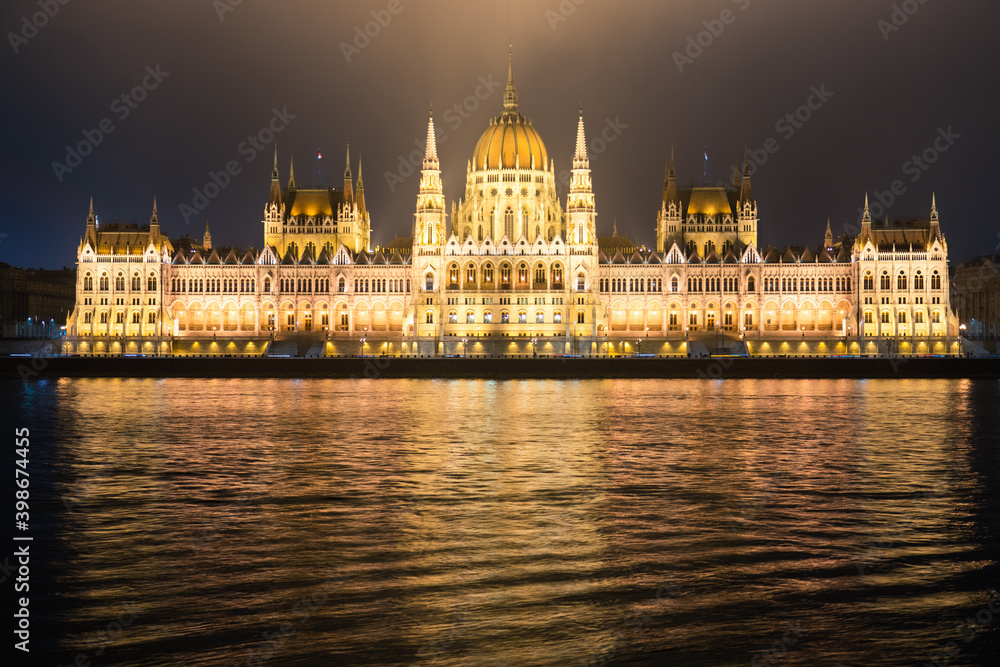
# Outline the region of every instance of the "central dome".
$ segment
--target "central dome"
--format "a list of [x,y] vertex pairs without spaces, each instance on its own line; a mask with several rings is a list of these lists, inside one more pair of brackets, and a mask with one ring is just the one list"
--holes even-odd
[[511,60],[509,58],[508,77],[504,99],[504,113],[490,120],[490,127],[483,133],[476,146],[473,158],[473,170],[498,169],[511,169],[515,168],[545,170],[548,162],[548,156],[543,142],[529,120],[517,111],[517,95],[513,80]]
[[490,169],[512,169],[518,166],[523,169],[546,169],[548,162],[547,152],[544,144],[529,120],[515,111],[505,111],[502,115],[491,120],[489,128],[483,133],[476,146],[473,159],[473,168],[477,170]]

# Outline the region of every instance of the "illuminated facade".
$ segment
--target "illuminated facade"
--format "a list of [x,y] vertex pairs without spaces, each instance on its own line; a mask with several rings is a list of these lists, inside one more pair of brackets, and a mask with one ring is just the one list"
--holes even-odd
[[694,355],[725,351],[756,354],[940,354],[957,352],[958,323],[949,305],[947,249],[933,200],[929,218],[874,225],[866,205],[860,234],[834,240],[829,224],[818,247],[758,248],[758,211],[747,168],[734,185],[679,187],[671,154],[656,222],[656,250],[617,235],[599,237],[582,110],[577,122],[571,181],[564,209],[556,193],[554,165],[538,132],[521,113],[510,70],[502,110],[482,135],[467,166],[464,198],[452,205],[448,221],[433,119],[429,121],[412,234],[373,251],[361,167],[355,191],[348,154],[343,189],[297,187],[293,169],[286,188],[280,186],[276,156],[263,222],[263,250],[214,249],[209,232],[201,242],[168,239],[161,233],[154,203],[150,225],[97,225],[92,206],[78,254],[77,304],[67,323],[69,352],[84,354],[260,354],[265,351],[311,356],[371,354],[635,354]]

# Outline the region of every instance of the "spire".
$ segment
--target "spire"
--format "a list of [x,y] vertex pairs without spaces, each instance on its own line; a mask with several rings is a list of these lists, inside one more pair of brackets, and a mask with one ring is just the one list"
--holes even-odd
[[93,198],[91,197],[90,199],[89,212],[87,220],[87,226],[96,225],[96,218],[94,213]]
[[517,112],[518,99],[513,80],[512,67],[512,42],[509,46],[508,76],[504,98],[504,106],[505,112],[513,113]]
[[579,111],[579,117],[577,131],[575,152],[573,162],[573,169],[590,169],[588,157],[582,106]]
[[205,232],[202,244],[206,250],[212,250],[212,244],[211,235],[208,222],[206,220],[206,225]]
[[159,225],[156,199],[154,195],[152,211],[150,222],[151,226],[154,225]]
[[832,235],[830,218],[828,217],[825,233],[824,240],[824,244],[827,249],[831,251],[833,244],[833,235]]
[[90,201],[89,211],[86,223],[86,232],[83,241],[86,242],[90,242],[96,249],[97,241],[96,218],[94,211],[93,199],[91,196]]
[[869,206],[869,201],[868,194],[866,191],[864,208],[862,220],[862,224],[865,225],[866,224],[870,226],[872,221]]
[[439,170],[439,162],[436,143],[436,136],[433,118],[433,112],[431,108],[429,115],[423,167],[424,170]]
[[614,219],[613,228],[613,232],[612,236],[617,238],[618,234],[617,225],[617,221],[615,217]]
[[359,172],[357,188],[357,202],[359,214],[362,221],[364,220],[367,212],[364,191],[362,168],[362,162],[359,154],[359,166],[358,168]]
[[269,204],[280,204],[282,198],[278,166],[278,155],[276,141],[274,147],[274,160],[271,179],[271,185],[269,199]]
[[346,158],[344,176],[344,193],[345,203],[348,208],[352,207],[354,202],[353,179],[350,163],[350,153],[349,142],[348,140],[346,151]]
[[288,189],[291,190],[297,189],[294,173],[294,160],[293,155],[290,159],[290,173],[288,185]]
[[928,246],[931,241],[937,239],[944,240],[940,230],[939,217],[936,205],[936,196],[932,191],[932,202],[930,218],[930,233],[928,241]]
[[748,149],[745,145],[744,163],[743,174],[741,181],[741,188],[740,203],[747,203],[754,204],[750,178],[750,171],[748,157]]
[[939,220],[938,212],[936,206],[936,194],[932,192],[932,202],[930,219],[932,223],[934,222],[938,222]]
[[670,158],[666,169],[664,185],[663,200],[665,204],[678,201],[676,179],[674,152],[673,144],[671,144]]

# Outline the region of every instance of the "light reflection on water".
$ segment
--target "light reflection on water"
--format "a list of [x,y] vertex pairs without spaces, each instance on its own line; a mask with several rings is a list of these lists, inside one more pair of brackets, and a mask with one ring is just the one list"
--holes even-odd
[[[274,665],[404,665],[750,664],[920,664],[951,639],[960,645],[947,664],[978,664],[997,651],[1000,615],[967,638],[955,626],[987,605],[997,577],[999,387],[966,381],[468,381],[58,380],[14,389],[44,455],[51,498],[45,612],[51,644],[66,662],[85,652],[98,664]],[[134,600],[136,619],[120,631],[96,637]]]

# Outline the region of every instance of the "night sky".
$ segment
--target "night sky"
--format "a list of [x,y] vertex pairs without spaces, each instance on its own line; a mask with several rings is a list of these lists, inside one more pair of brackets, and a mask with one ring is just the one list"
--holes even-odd
[[[836,234],[854,229],[867,190],[877,217],[886,215],[875,194],[881,192],[891,218],[927,216],[934,190],[953,264],[995,250],[1000,240],[993,182],[1000,167],[1000,133],[997,129],[1000,4],[993,0],[851,0],[840,2],[789,0],[508,1],[403,0],[363,2],[230,0],[169,2],[6,0],[0,8],[3,121],[0,261],[31,267],[73,266],[91,195],[101,222],[133,220],[146,224],[156,195],[162,227],[171,236],[201,236],[208,219],[215,245],[260,246],[273,152],[244,142],[275,121],[283,183],[292,153],[300,187],[317,181],[317,149],[321,150],[325,184],[342,187],[345,146],[349,139],[355,174],[361,154],[375,245],[410,233],[419,178],[407,160],[424,138],[429,105],[434,107],[447,205],[464,193],[466,163],[490,117],[500,113],[510,40],[521,112],[533,120],[559,173],[570,167],[578,108],[582,102],[589,139],[600,234],[610,234],[612,223],[640,243],[653,244],[665,161],[673,142],[680,183],[729,180],[733,164],[750,145],[762,245],[820,244],[828,216]],[[211,201],[197,201],[194,195],[232,160],[239,170]],[[66,152],[89,138],[100,140],[80,161]],[[38,13],[50,4],[59,10],[50,17]]]

